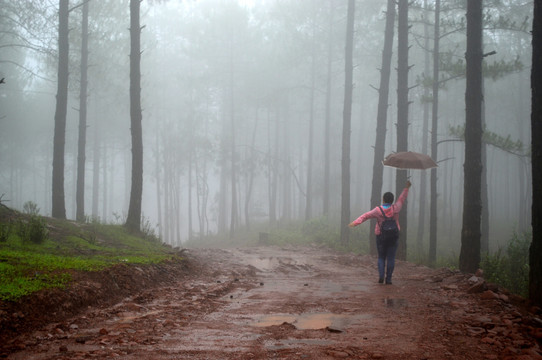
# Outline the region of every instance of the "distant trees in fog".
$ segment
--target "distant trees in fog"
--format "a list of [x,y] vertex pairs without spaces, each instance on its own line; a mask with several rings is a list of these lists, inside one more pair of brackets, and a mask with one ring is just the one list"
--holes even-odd
[[[243,229],[276,228],[295,222],[323,219],[343,230],[342,241],[357,241],[340,224],[353,208],[358,212],[379,204],[383,191],[399,192],[407,174],[382,167],[380,160],[388,153],[405,149],[431,153],[440,166],[428,173],[411,172],[413,188],[401,223],[405,234],[403,258],[415,251],[435,264],[439,253],[459,252],[463,214],[472,209],[463,199],[463,158],[466,166],[472,158],[462,142],[445,141],[459,137],[450,130],[465,126],[465,98],[466,2],[411,2],[399,23],[394,2],[371,0],[357,2],[352,25],[352,87],[345,76],[348,3],[331,0],[262,2],[246,7],[233,1],[165,2],[141,2],[140,49],[132,55],[130,1],[76,3],[60,0],[70,11],[41,6],[42,2],[2,2],[0,74],[7,82],[0,86],[0,194],[6,193],[15,208],[31,199],[52,216],[126,223],[137,229],[148,220],[166,242],[177,245],[183,241],[218,232],[234,237]],[[484,91],[483,130],[501,137],[526,142],[528,135],[530,37],[527,30],[532,9],[518,1],[497,8],[485,0],[483,52],[496,51],[496,55],[483,57]],[[481,188],[481,251],[498,245],[502,235],[515,225],[528,226],[530,195],[530,173],[523,160],[513,155],[504,155],[482,144],[483,170]],[[139,86],[129,63],[141,55]],[[87,45],[82,41],[85,37],[83,9],[89,4]],[[58,41],[60,33],[68,42],[68,55]],[[345,121],[347,103],[351,103],[350,126]],[[130,81],[134,91],[140,89],[140,105],[134,92],[130,97]],[[66,21],[67,28],[57,29],[58,20]],[[394,33],[402,40],[393,47]],[[430,174],[429,189],[423,179]]]

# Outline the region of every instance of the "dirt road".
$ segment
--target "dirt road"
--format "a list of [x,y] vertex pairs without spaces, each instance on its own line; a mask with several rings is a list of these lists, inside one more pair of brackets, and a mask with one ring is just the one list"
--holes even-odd
[[488,290],[481,280],[444,269],[434,270],[404,262],[397,262],[393,285],[378,285],[375,259],[368,256],[341,254],[319,247],[261,247],[236,249],[191,249],[186,252],[196,271],[167,286],[141,292],[113,306],[105,308],[90,308],[82,314],[63,322],[50,324],[42,329],[13,340],[10,348],[18,350],[5,355],[10,359],[271,359],[541,359],[539,346],[542,338],[539,316],[514,306],[509,297],[496,289]]

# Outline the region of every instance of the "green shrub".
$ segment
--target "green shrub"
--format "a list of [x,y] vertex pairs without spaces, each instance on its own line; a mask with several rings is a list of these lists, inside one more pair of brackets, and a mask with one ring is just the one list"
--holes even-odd
[[513,293],[524,297],[528,296],[529,265],[529,248],[532,238],[530,233],[524,233],[520,234],[514,233],[512,238],[507,247],[505,253],[501,248],[493,254],[489,254],[482,259],[480,267],[484,270],[484,276],[488,281],[499,285],[507,289]]
[[46,223],[41,217],[34,215],[26,222],[21,220],[18,224],[18,234],[23,242],[30,242],[36,244],[40,244],[44,242],[48,237],[48,232]]
[[142,216],[141,219],[141,233],[143,234],[144,238],[150,241],[159,243],[160,241],[159,237],[155,234],[155,229],[149,218]]
[[30,215],[35,216],[39,214],[40,210],[40,208],[38,208],[37,204],[31,201],[28,201],[23,204],[23,212]]
[[0,242],[7,242],[11,234],[12,230],[12,223],[10,222],[6,223],[1,223],[0,226]]

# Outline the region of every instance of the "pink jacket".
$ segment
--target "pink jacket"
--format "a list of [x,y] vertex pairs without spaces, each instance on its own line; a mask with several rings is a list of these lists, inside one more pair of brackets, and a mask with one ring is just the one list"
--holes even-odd
[[[395,220],[400,231],[400,225],[398,220],[399,212],[400,212],[404,202],[407,198],[409,189],[408,188],[404,188],[401,194],[395,203],[386,209],[383,208],[384,212],[388,218],[392,216]],[[378,235],[380,234],[380,225],[384,219],[384,217],[380,209],[380,206],[379,206],[363,214],[359,217],[353,222],[356,226],[370,219],[376,218],[377,222],[375,226],[375,234]]]

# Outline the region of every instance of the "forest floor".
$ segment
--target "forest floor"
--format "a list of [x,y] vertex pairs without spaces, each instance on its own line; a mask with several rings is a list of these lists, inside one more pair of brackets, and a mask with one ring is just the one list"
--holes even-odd
[[11,359],[371,359],[541,359],[542,325],[540,309],[528,307],[520,299],[484,282],[482,278],[445,269],[431,269],[398,260],[392,285],[377,284],[376,258],[369,256],[339,253],[319,246],[288,247],[253,247],[229,249],[183,249],[183,261],[151,266],[118,266],[103,273],[82,273],[69,289],[44,291],[20,303],[0,306],[1,333],[0,340],[0,357]]

